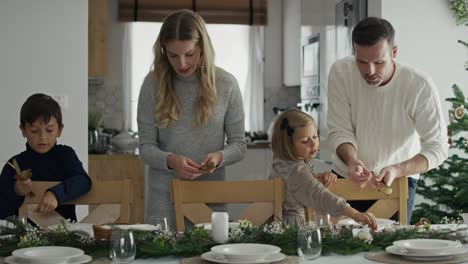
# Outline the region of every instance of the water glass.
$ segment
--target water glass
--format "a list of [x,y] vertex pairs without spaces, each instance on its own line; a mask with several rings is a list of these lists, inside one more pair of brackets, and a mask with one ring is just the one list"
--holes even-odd
[[109,252],[109,256],[113,263],[122,264],[126,264],[130,263],[134,260],[136,253],[136,246],[132,230],[113,229],[110,242]]
[[326,214],[316,213],[316,223],[317,227],[321,229],[330,230],[332,226],[331,217],[330,219],[330,214]]
[[313,260],[321,255],[322,245],[321,236],[321,232],[319,228],[304,227],[298,230],[297,243],[297,247],[299,257],[304,260]]
[[165,217],[154,216],[150,216],[148,224],[155,226],[157,230],[165,231],[169,231],[169,227],[168,225],[167,218]]

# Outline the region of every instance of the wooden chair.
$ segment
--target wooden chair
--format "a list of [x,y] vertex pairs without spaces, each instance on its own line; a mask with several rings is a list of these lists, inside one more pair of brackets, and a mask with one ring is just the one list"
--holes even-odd
[[[347,179],[339,179],[331,186],[330,190],[337,195],[349,201],[366,200],[378,200],[366,211],[373,213],[378,218],[390,218],[397,212],[399,212],[399,223],[407,223],[407,210],[408,188],[408,182],[406,177],[401,177],[394,181],[391,187],[392,187],[393,191],[391,195],[386,195],[370,187],[361,188]],[[312,209],[307,208],[306,219],[310,220],[313,213]]]
[[[130,217],[130,213],[132,181],[128,179],[123,180],[107,181],[94,181],[91,190],[84,195],[71,201],[66,202],[65,204],[85,205],[114,204],[120,205],[120,215],[115,222],[122,223],[129,223]],[[22,218],[34,214],[34,209],[30,208],[28,210],[28,205],[36,205],[40,203],[43,195],[47,189],[58,184],[60,182],[33,181],[32,188],[32,192],[36,194],[33,198],[27,194],[22,205],[19,209],[19,217]],[[48,225],[59,223],[64,218],[54,212],[49,215],[43,215],[39,217],[47,220],[47,217],[54,217],[55,219],[49,221],[45,221],[45,224],[41,224],[37,223],[40,227],[44,228]],[[83,223],[104,224],[109,222],[109,217],[93,217],[90,215],[81,221]]]
[[275,222],[279,222],[282,218],[282,203],[284,198],[283,179],[279,178],[269,180],[239,181],[187,181],[176,179],[172,180],[172,191],[177,231],[184,231],[184,216],[194,224],[211,222],[211,217],[212,211],[206,204],[227,203],[252,203],[240,214],[239,219],[248,219],[255,225],[263,224],[274,215]]

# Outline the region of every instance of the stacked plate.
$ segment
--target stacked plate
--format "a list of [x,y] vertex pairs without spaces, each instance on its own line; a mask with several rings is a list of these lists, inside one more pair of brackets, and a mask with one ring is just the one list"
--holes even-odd
[[407,240],[403,240],[395,241],[392,246],[387,247],[386,251],[392,254],[398,255],[408,259],[428,261],[449,259],[454,257],[468,252],[468,248],[463,246],[458,242],[448,240],[432,239],[411,239]]
[[210,252],[207,252],[201,255],[202,258],[208,261],[220,263],[235,264],[240,264],[253,263],[251,264],[269,263],[279,261],[285,258],[287,256],[282,253],[280,248],[275,246],[265,244],[243,243],[237,244],[228,244],[212,247]]
[[78,264],[90,262],[93,259],[89,256],[84,254],[84,251],[80,249],[71,247],[45,246],[40,247],[36,247],[24,248],[16,250],[12,252],[12,256],[5,258],[5,263],[12,264],[25,264],[29,263],[40,264]]

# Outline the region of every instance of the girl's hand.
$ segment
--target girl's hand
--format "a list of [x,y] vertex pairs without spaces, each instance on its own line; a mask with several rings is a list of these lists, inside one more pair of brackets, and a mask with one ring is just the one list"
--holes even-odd
[[30,192],[31,192],[32,188],[32,183],[30,179],[25,179],[27,180],[16,180],[15,182],[14,189],[15,193],[19,196],[24,196]]
[[186,157],[179,155],[173,154],[169,154],[167,158],[167,164],[170,169],[174,170],[177,176],[183,179],[193,179],[200,176],[201,174],[199,170],[200,165],[197,163]]
[[376,230],[377,226],[377,221],[375,217],[372,213],[364,213],[358,212],[352,216],[352,219],[359,223],[367,225],[373,230]]
[[58,202],[54,193],[50,191],[46,191],[44,195],[41,202],[38,206],[36,210],[37,212],[46,214],[51,212],[55,210],[57,208],[58,204]]
[[320,173],[315,176],[324,186],[328,188],[329,186],[337,180],[337,176],[334,173],[330,172],[326,172],[324,173]]
[[214,168],[211,169],[207,171],[203,171],[203,173],[212,174],[221,162],[223,158],[222,153],[220,152],[215,152],[213,153],[208,153],[204,160],[201,162],[201,166],[202,166],[211,162],[213,165],[214,163]]

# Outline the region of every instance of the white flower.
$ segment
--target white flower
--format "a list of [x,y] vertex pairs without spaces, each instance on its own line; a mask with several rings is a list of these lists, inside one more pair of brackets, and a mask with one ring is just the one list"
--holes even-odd
[[235,240],[237,240],[241,238],[244,234],[244,232],[242,228],[238,227],[233,227],[235,228],[232,228],[229,234],[230,239]]
[[265,233],[272,234],[282,234],[284,232],[283,228],[281,224],[276,222],[273,222],[273,223],[265,225],[263,230]]
[[239,220],[239,227],[243,229],[250,228],[253,226],[251,221],[244,219],[243,220]]
[[370,228],[365,227],[367,228],[358,229],[354,229],[352,230],[353,234],[353,237],[356,237],[361,240],[365,242],[366,243],[371,244],[373,238],[370,232]]

